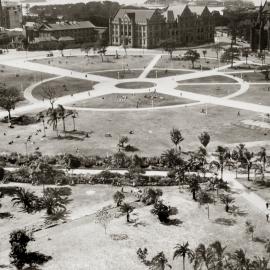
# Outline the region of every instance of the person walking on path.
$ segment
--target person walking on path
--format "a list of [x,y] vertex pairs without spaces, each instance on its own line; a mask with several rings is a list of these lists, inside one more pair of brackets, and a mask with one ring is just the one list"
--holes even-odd
[[267,201],[266,203],[266,209],[270,208],[269,207],[269,203]]
[[266,216],[266,221],[269,222],[269,213],[267,213]]

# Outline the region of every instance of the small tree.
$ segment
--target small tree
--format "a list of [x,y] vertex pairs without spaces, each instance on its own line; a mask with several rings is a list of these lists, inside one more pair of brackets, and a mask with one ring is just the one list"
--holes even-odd
[[229,212],[230,204],[234,202],[236,200],[233,197],[228,194],[220,194],[219,196],[220,200],[224,205],[225,203],[225,211],[228,213]]
[[126,219],[128,224],[130,221],[130,214],[134,209],[130,204],[126,203],[124,203],[123,205],[122,203],[120,210],[121,208],[121,212],[126,214]]
[[104,208],[100,210],[96,213],[95,220],[96,223],[101,225],[104,229],[106,235],[107,232],[107,228],[109,224],[113,217],[111,213],[110,213],[108,209]]
[[226,49],[222,56],[221,57],[221,62],[229,62],[231,63],[231,67],[232,69],[235,60],[240,60],[240,52],[238,48],[231,46],[230,48]]
[[222,50],[223,49],[220,43],[216,43],[212,48],[215,52],[217,57],[217,60],[219,60],[219,54]]
[[194,68],[194,63],[198,60],[200,59],[200,54],[195,50],[193,50],[189,49],[184,55],[184,61],[191,61],[192,65],[193,70]]
[[115,193],[114,192],[113,198],[117,206],[118,207],[119,207],[125,198],[125,196],[122,192],[118,191]]
[[119,140],[118,146],[122,148],[126,147],[125,146],[125,143],[126,145],[129,141],[129,138],[126,136],[122,136]]
[[205,60],[206,60],[207,50],[203,50],[202,52]]
[[0,107],[4,109],[8,112],[8,118],[10,123],[11,119],[11,110],[14,110],[18,102],[23,100],[23,98],[20,91],[15,87],[6,87],[6,85],[1,83],[0,86]]
[[247,65],[247,61],[249,56],[249,50],[248,49],[244,49],[242,52],[242,56],[246,59],[246,63]]
[[158,201],[154,204],[154,208],[151,211],[152,214],[157,215],[161,223],[169,223],[169,218],[171,215],[175,215],[177,213],[177,209],[168,205],[165,205],[162,201]]
[[45,99],[49,100],[49,101],[51,105],[51,108],[53,111],[54,107],[55,100],[57,96],[56,89],[48,86],[49,87],[46,87],[42,88],[42,95],[43,99]]
[[177,43],[176,45],[176,42],[173,40],[165,40],[167,41],[162,41],[160,45],[163,49],[164,51],[168,52],[169,56],[170,54],[170,59],[172,59],[173,53],[175,51]]
[[253,241],[255,229],[257,227],[250,222],[251,221],[246,221],[245,225],[246,223],[246,233],[250,235],[251,235],[252,241]]
[[185,139],[182,136],[181,131],[179,129],[173,128],[170,132],[170,136],[171,140],[175,146],[176,148],[177,151],[177,146]]
[[85,43],[83,43],[81,47],[81,51],[84,51],[85,52],[87,57],[89,56],[89,51],[93,48],[93,44],[89,42]]
[[206,148],[210,141],[210,136],[207,132],[203,132],[198,138],[199,138],[199,140],[204,147],[205,148]]

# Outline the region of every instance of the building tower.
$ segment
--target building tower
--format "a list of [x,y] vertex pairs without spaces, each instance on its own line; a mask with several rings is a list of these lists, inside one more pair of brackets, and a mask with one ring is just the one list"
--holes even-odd
[[0,27],[3,27],[3,20],[4,22],[3,17],[4,14],[3,13],[2,0],[0,0]]

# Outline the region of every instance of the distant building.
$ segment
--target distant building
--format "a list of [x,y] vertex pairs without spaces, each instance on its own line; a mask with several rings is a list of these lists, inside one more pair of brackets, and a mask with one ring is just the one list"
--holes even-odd
[[258,11],[257,17],[252,23],[250,37],[251,50],[254,51],[261,50],[259,51],[266,50],[270,50],[270,4],[266,1],[264,5],[263,6],[261,5]]
[[69,43],[73,42],[77,43],[94,42],[103,35],[107,28],[101,27],[97,27],[89,21],[66,21],[64,22],[59,22],[54,24],[46,23],[39,24],[37,23],[28,22],[25,24],[26,36],[29,43],[36,43],[44,41],[56,41]]
[[18,28],[22,27],[23,17],[22,6],[18,4],[11,2],[5,2],[5,6],[4,4],[3,6],[1,0],[0,1],[0,26],[5,28],[10,29]]
[[147,48],[154,48],[159,47],[161,42],[169,39],[175,41],[178,46],[197,45],[207,43],[214,42],[214,31],[215,33],[213,16],[207,7],[198,7],[194,6],[190,7],[187,5],[183,6],[169,7],[163,10],[157,9],[153,10],[145,9],[120,9],[113,18],[110,19],[109,26],[109,36],[111,45],[125,45],[130,47]]

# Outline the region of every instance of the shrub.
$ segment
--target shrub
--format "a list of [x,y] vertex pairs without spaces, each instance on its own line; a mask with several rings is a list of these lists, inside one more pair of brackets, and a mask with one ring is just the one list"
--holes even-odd
[[169,223],[170,220],[169,219],[170,215],[174,215],[178,212],[176,208],[170,206],[164,205],[162,201],[158,201],[154,204],[154,208],[151,211],[152,214],[157,215],[160,221],[160,222],[165,223]]
[[161,197],[163,193],[161,189],[147,188],[145,189],[144,190],[141,199],[141,200],[144,204],[149,205],[156,203],[159,198],[160,197]]

